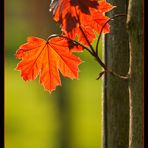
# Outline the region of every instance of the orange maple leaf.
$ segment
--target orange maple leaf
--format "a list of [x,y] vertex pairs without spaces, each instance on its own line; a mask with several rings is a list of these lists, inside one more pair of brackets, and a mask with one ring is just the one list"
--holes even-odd
[[[64,32],[66,36],[74,40],[77,34],[80,42],[86,45],[88,45],[84,36],[81,30],[80,29],[80,25],[85,35],[88,39],[91,44],[94,39],[95,39],[96,35],[95,36],[95,31],[100,34],[100,32],[103,26],[108,20],[109,19],[104,13],[114,8],[111,4],[107,3],[106,0],[99,0],[101,1],[95,0],[76,0],[78,1],[72,0],[60,0],[56,1],[53,1],[50,6],[53,11],[54,19],[56,21],[60,23],[62,31]],[[107,33],[110,31],[109,26],[109,24],[106,24],[103,30],[103,33]]]
[[70,50],[69,49],[69,43],[66,38],[58,37],[51,38],[47,41],[43,39],[35,37],[28,37],[27,39],[27,43],[20,46],[18,50],[16,52],[16,58],[21,59],[22,59],[18,64],[16,68],[16,70],[20,70],[21,71],[21,75],[24,80],[33,80],[39,75],[40,75],[40,79],[39,77],[40,82],[46,90],[47,90],[51,93],[55,89],[57,85],[61,85],[61,79],[60,81],[59,71],[61,72],[63,76],[68,77],[72,79],[78,78],[78,70],[79,72],[78,66],[81,62],[80,58],[79,58],[72,54],[72,51],[79,51],[75,49],[80,47],[78,46],[72,45],[71,47],[74,49]]

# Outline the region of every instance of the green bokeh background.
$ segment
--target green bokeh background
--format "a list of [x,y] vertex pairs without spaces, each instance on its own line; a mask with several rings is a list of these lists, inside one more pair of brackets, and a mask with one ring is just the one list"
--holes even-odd
[[[37,0],[16,0],[10,1],[6,0],[6,33],[5,69],[5,87],[6,123],[5,121],[6,129],[6,148],[101,148],[102,120],[102,113],[101,90],[102,80],[96,80],[101,68],[91,56],[85,51],[82,53],[77,53],[76,55],[80,56],[84,62],[79,66],[80,71],[78,80],[70,80],[70,79],[61,77],[62,81],[62,87],[58,87],[51,95],[39,84],[38,79],[25,82],[20,76],[20,72],[15,70],[16,65],[20,61],[15,58],[15,52],[21,44],[25,43],[28,36],[37,36],[45,39],[51,34],[60,32],[59,27],[52,19],[52,16],[48,9],[50,1],[44,0],[43,1]],[[100,55],[101,57],[101,44],[99,48]]]

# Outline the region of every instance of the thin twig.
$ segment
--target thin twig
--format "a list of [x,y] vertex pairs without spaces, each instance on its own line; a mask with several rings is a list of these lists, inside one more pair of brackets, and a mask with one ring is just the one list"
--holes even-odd
[[128,80],[129,79],[129,75],[125,76],[120,75],[113,71],[109,70],[106,71],[108,72],[114,76],[115,76],[121,79]]
[[103,75],[103,73],[104,75],[106,71],[103,71],[99,73],[99,75],[96,80],[99,80]]
[[96,51],[97,56],[98,54],[98,47],[101,36],[102,33],[104,28],[108,22],[111,22],[109,21],[114,20],[114,18],[122,16],[126,16],[126,14],[120,14],[116,15],[110,18],[106,21],[102,27],[100,32],[99,35],[98,40],[97,38]]
[[85,39],[91,50],[94,55],[95,53],[95,51],[90,42],[82,28],[81,25],[80,19],[78,13],[77,15],[76,7],[75,10],[77,18],[76,18],[78,22],[79,26],[79,28]]
[[47,38],[47,41],[52,38],[57,37],[61,37],[71,41],[72,42],[80,46],[85,49],[93,56],[94,56],[94,54],[89,48],[78,42],[70,38],[63,35],[55,34],[52,35]]
[[80,30],[82,33],[86,41],[89,45],[90,48],[93,53],[93,55],[101,66],[106,70],[107,70],[107,69],[106,65],[102,62],[100,58],[96,53],[94,49],[89,41],[82,28],[80,27],[82,26],[79,26]]
[[125,76],[120,75],[108,69],[105,70],[99,73],[99,76],[97,78],[98,81],[103,75],[104,74],[108,72],[109,73],[112,75],[117,77],[121,79],[128,80],[130,79],[130,76],[129,75]]
[[95,54],[95,51],[88,39],[86,35],[85,34],[85,33],[82,28],[80,24],[79,28],[84,37],[90,48],[93,53]]
[[79,45],[85,49],[93,56],[94,56],[94,54],[89,48],[78,42],[72,39],[65,36],[60,35],[60,37],[66,38],[67,39],[78,45]]

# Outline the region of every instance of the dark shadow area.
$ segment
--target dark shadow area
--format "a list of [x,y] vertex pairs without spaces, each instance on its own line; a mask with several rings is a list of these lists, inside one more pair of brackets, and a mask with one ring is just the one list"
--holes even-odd
[[85,1],[79,0],[71,0],[70,2],[72,6],[78,6],[81,11],[86,14],[90,14],[90,13],[89,9],[92,8],[98,9],[97,8],[99,4],[98,5],[98,1],[86,0]]

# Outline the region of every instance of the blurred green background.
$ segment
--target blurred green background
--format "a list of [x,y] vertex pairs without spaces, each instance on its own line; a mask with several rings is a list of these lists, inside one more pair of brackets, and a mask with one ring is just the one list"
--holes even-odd
[[[5,41],[6,45],[5,58],[5,102],[6,108],[5,112],[6,126],[6,148],[101,148],[102,118],[101,86],[102,82],[101,80],[96,80],[101,68],[91,56],[85,51],[82,53],[77,53],[84,62],[79,67],[80,71],[78,80],[73,80],[66,78],[62,78],[62,87],[58,87],[51,95],[38,83],[38,78],[33,81],[25,82],[20,76],[20,72],[15,70],[16,65],[20,61],[15,58],[15,52],[21,44],[25,43],[28,36],[37,36],[45,39],[51,34],[60,32],[59,27],[52,19],[52,14],[48,11],[50,0],[16,0],[10,1],[6,0],[6,7],[5,32],[6,36]],[[101,57],[101,46],[100,48],[100,55]]]

